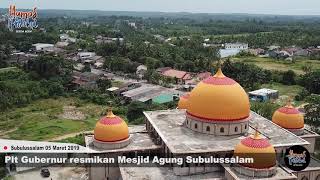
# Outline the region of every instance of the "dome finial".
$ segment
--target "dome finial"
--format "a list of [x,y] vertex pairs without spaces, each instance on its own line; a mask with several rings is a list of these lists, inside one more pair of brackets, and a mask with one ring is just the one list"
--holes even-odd
[[112,107],[110,106],[109,105],[106,117],[110,118],[115,117],[115,116],[112,111]]
[[221,66],[222,68],[222,64],[221,59],[219,59],[217,65],[218,70],[217,71],[215,75],[213,76],[219,78],[224,78],[225,76],[222,71]]
[[260,139],[260,134],[258,130],[259,129],[259,125],[256,125],[255,132],[253,137],[255,138],[253,139]]
[[292,104],[293,99],[290,95],[287,100],[286,106],[289,107],[293,107]]

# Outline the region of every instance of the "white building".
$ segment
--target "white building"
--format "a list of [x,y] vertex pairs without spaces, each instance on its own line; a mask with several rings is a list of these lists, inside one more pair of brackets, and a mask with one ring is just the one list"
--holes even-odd
[[92,52],[80,52],[77,54],[81,60],[89,59],[94,57],[95,55],[96,57],[96,53]]
[[244,43],[225,43],[224,45],[224,49],[220,49],[220,54],[222,58],[238,55],[237,54],[244,50],[248,50],[249,47],[248,44]]
[[54,48],[54,45],[52,44],[38,43],[32,45],[35,49],[37,51],[49,51]]
[[224,45],[225,49],[234,49],[247,50],[249,46],[248,45],[247,43],[225,43]]

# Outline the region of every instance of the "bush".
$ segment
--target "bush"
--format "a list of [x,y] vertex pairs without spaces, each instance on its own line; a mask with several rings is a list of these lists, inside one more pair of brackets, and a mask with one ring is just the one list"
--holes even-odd
[[255,112],[264,117],[270,120],[272,119],[273,114],[280,106],[276,104],[274,104],[270,102],[251,102],[251,109]]
[[295,96],[295,100],[298,101],[302,101],[303,100],[310,95],[309,91],[308,91],[304,88]]
[[295,81],[296,76],[295,72],[291,70],[289,70],[285,72],[284,71],[282,79],[282,83],[286,85],[295,85],[296,83],[296,79]]

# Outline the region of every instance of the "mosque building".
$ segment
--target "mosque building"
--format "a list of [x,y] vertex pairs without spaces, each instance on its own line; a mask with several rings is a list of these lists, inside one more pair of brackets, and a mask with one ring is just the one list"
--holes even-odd
[[86,146],[92,150],[91,156],[97,155],[105,157],[127,156],[134,157],[150,155],[166,158],[207,157],[223,158],[228,157],[251,157],[255,162],[240,162],[236,164],[200,163],[183,163],[179,165],[173,163],[168,166],[161,166],[156,164],[146,167],[126,166],[122,164],[111,165],[107,164],[102,167],[97,167],[93,165],[88,167],[89,178],[93,180],[128,180],[153,179],[157,180],[168,179],[179,179],[183,180],[200,179],[235,180],[259,179],[264,180],[289,180],[293,179],[304,180],[320,180],[320,162],[312,156],[310,166],[302,171],[292,171],[284,165],[282,156],[286,149],[295,145],[305,146],[310,153],[314,153],[315,141],[318,135],[304,127],[303,115],[289,103],[275,112],[271,121],[250,110],[250,104],[248,96],[244,89],[234,80],[225,76],[220,67],[216,74],[202,81],[190,92],[181,97],[177,109],[169,110],[150,111],[144,112],[145,118],[145,126],[128,126],[124,120],[113,114],[110,108],[108,113],[97,122],[93,135],[89,135],[85,137]]

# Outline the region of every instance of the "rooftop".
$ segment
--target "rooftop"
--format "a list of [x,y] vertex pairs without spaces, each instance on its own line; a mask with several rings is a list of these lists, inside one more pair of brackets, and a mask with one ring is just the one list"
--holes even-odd
[[[188,176],[176,176],[173,171],[172,168],[168,167],[156,167],[158,166],[152,167],[121,167],[120,165],[120,170],[122,177],[123,180],[142,180],[140,179],[147,180],[151,180],[155,179],[160,180],[177,180],[175,179],[184,180],[204,179],[217,180],[224,180],[224,172],[217,172],[201,174],[194,175]],[[147,172],[153,172],[151,173],[145,173]]]
[[[148,120],[153,126],[158,133],[161,138],[168,147],[172,153],[184,153],[182,154],[189,153],[220,152],[233,151],[235,146],[239,143],[241,139],[245,138],[245,136],[238,135],[234,136],[216,136],[198,133],[184,127],[183,123],[185,120],[185,110],[165,110],[161,111],[154,111],[144,112],[144,113]],[[259,132],[265,137],[269,138],[271,144],[272,144],[276,147],[286,147],[294,145],[306,145],[310,143],[275,124],[271,121],[266,119],[259,115],[254,112],[251,112],[252,119],[250,121],[250,127],[248,133],[252,134],[256,131],[251,127],[255,127],[259,123]]]
[[264,88],[262,89],[261,89],[249,92],[249,94],[258,95],[267,95],[272,93],[276,93],[279,91],[277,90],[270,89]]
[[165,76],[181,79],[185,79],[190,78],[190,76],[187,72],[183,71],[176,70],[172,69],[170,69],[161,73]]
[[[281,167],[277,167],[277,172],[274,176],[266,178],[254,178],[254,180],[287,180],[296,179],[296,176],[290,172],[285,169]],[[248,178],[249,177],[240,174],[236,172],[235,171],[235,170],[229,167],[225,167],[226,171],[228,171],[232,176],[237,177],[238,180],[247,180]]]
[[85,141],[86,147],[90,148],[93,154],[94,153],[105,153],[122,152],[126,152],[144,150],[148,150],[157,149],[161,147],[159,146],[154,144],[151,137],[148,134],[145,129],[145,126],[129,126],[130,137],[131,139],[131,143],[127,146],[123,148],[119,149],[109,150],[99,149],[93,146],[94,135],[89,135],[85,136]]

